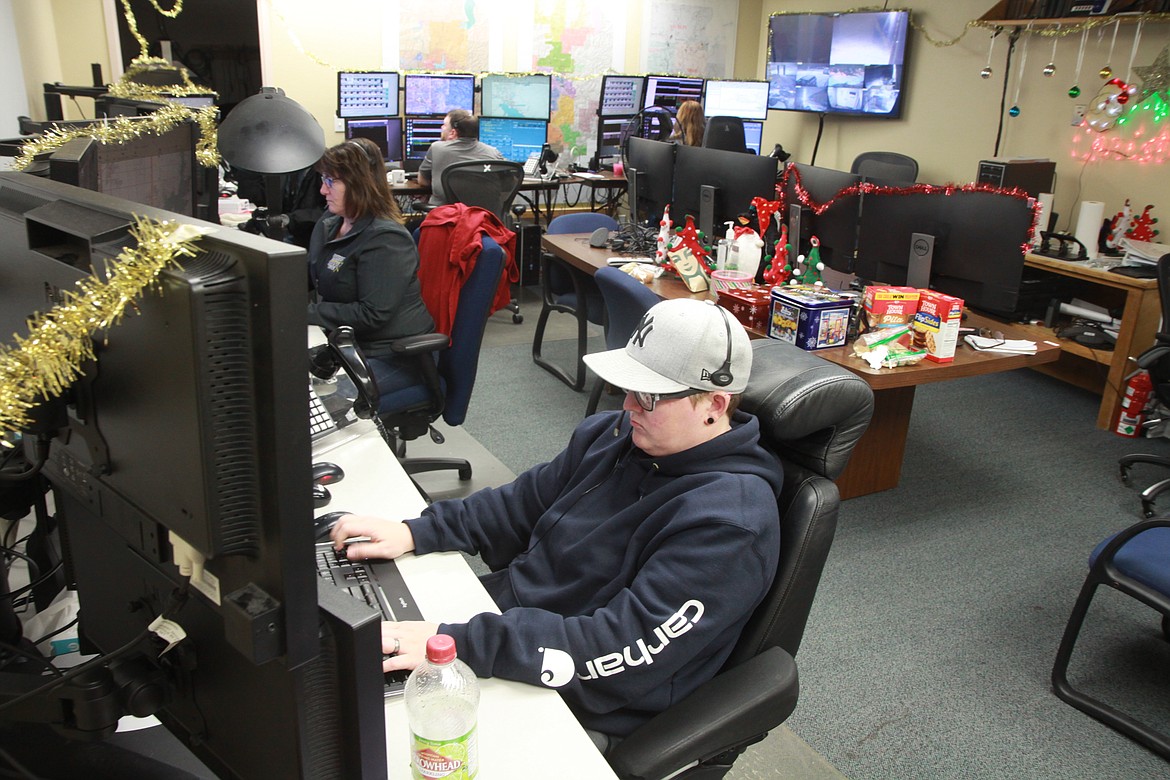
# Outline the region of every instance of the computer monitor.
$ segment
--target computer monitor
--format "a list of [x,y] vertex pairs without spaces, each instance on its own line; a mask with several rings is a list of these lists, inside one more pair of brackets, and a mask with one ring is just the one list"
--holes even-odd
[[710,148],[678,145],[675,163],[673,204],[671,210],[672,220],[680,223],[687,214],[695,218],[698,228],[709,236],[722,229],[724,223],[747,211],[753,198],[758,196],[770,200],[776,200],[776,177],[778,161],[772,158]]
[[116,144],[103,144],[91,137],[81,136],[68,141],[52,153],[49,159],[49,176],[54,180],[190,216],[199,216],[206,219],[218,219],[218,206],[214,216],[206,213],[196,214],[201,195],[196,176],[204,171],[197,163],[195,152],[199,133],[198,126],[192,122],[183,122],[163,134],[144,133]]
[[339,71],[337,75],[338,81],[338,117],[345,119],[351,118],[393,116],[399,114],[399,73],[392,72]]
[[622,131],[629,118],[624,116],[599,116],[597,134],[597,156],[600,161],[609,158],[618,158],[621,154],[621,137]]
[[[90,271],[104,279],[122,250],[137,247],[130,230],[139,216],[205,230],[192,256],[176,258],[115,326],[94,335],[96,357],[51,408],[41,435],[25,435],[26,450],[51,485],[67,578],[76,587],[82,655],[95,654],[81,677],[88,693],[80,697],[69,677],[32,676],[31,684],[60,683],[18,702],[30,689],[27,675],[0,673],[0,698],[7,721],[53,724],[67,734],[90,739],[111,734],[133,691],[161,721],[219,776],[240,778],[345,776],[386,777],[385,730],[378,615],[342,593],[320,592],[314,559],[307,376],[304,249],[27,174],[0,172],[0,334],[29,333],[28,316],[49,310]],[[181,574],[172,532],[205,557],[203,576]],[[148,626],[162,616],[186,633],[169,651]],[[47,456],[31,445],[34,440],[48,442]]]
[[856,246],[861,205],[861,197],[855,188],[862,180],[857,174],[804,164],[789,163],[783,178],[783,198],[787,223],[789,228],[789,242],[795,254],[807,254],[811,248],[810,237],[816,236],[820,244],[819,256],[827,267],[842,273],[853,273],[853,262]]
[[646,79],[642,76],[605,74],[602,79],[601,90],[598,113],[600,117],[627,117],[637,113],[643,106],[643,95]]
[[546,74],[488,74],[481,77],[481,117],[500,117],[549,121],[551,108],[551,77]]
[[547,139],[548,122],[543,120],[482,117],[479,124],[479,137],[480,141],[497,149],[505,159],[516,162],[526,162],[533,153],[539,155]]
[[633,220],[642,224],[655,224],[660,221],[665,207],[672,201],[675,172],[675,144],[636,137],[630,137],[626,155],[625,168]]
[[745,146],[757,155],[761,154],[763,128],[764,123],[760,121],[749,121],[745,120],[743,124],[745,136]]
[[855,273],[866,280],[890,284],[905,284],[912,273],[911,264],[929,263],[929,287],[962,298],[967,306],[994,316],[1012,317],[1017,310],[1024,269],[1025,249],[1033,223],[1034,211],[1027,197],[980,189],[905,193],[879,190],[865,195],[859,233]]
[[417,171],[432,143],[440,140],[443,118],[427,117],[415,117],[407,116],[404,120],[403,167],[409,171]]
[[461,109],[474,112],[475,77],[471,74],[443,73],[413,74],[409,73],[404,76],[404,114],[416,116],[444,116],[452,110]]
[[732,116],[747,120],[763,120],[767,119],[769,85],[767,81],[733,80],[707,80],[704,88],[703,107],[706,116]]
[[365,138],[377,144],[387,162],[401,162],[403,158],[403,123],[401,117],[386,117],[351,119],[345,119],[345,135],[346,139]]
[[659,106],[674,110],[686,100],[702,101],[704,79],[698,78],[650,75],[646,77],[646,87],[643,107]]

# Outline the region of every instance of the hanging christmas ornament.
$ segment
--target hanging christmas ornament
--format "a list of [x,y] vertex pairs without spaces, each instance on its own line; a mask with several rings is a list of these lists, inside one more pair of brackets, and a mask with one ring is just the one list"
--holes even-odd
[[1142,80],[1140,97],[1137,102],[1143,102],[1150,96],[1160,93],[1170,92],[1170,47],[1164,47],[1151,65],[1137,67],[1133,69],[1135,76]]
[[[1021,53],[1020,64],[1017,76],[1017,84],[1015,92],[1015,98],[1013,104],[1009,110],[1009,115],[1014,118],[1019,116],[1021,112],[1019,105],[1020,92],[1023,78],[1026,68],[1027,51],[1030,35],[1025,35]],[[1031,26],[1029,22],[1029,31]]]
[[1044,77],[1052,77],[1056,71],[1055,59],[1057,40],[1057,36],[1059,33],[1060,25],[1057,25],[1056,32],[1053,37],[1053,45],[1049,63],[1044,68],[1042,72]]
[[1107,80],[1111,78],[1113,72],[1109,63],[1112,63],[1115,44],[1120,23],[1119,17],[1114,24],[1114,29],[1106,65],[1099,70],[1099,75],[1103,80]]
[[990,37],[988,56],[986,65],[980,73],[981,78],[986,79],[990,78],[993,72],[991,66],[991,64],[995,41],[999,31],[993,31]]
[[1074,80],[1074,84],[1069,88],[1068,93],[1069,97],[1075,99],[1081,94],[1081,88],[1078,86],[1088,34],[1088,28],[1083,30],[1077,59],[1076,70]]
[[1123,110],[1124,101],[1119,98],[1127,93],[1128,85],[1120,79],[1115,78],[1103,85],[1089,106],[1085,116],[1085,123],[1091,130],[1102,133],[1114,127]]

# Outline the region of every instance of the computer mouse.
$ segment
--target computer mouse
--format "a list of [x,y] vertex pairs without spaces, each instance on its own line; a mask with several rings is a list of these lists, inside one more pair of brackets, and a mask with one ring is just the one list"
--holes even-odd
[[327,485],[336,483],[344,479],[344,472],[342,468],[334,463],[326,462],[319,462],[312,464],[312,480],[315,484],[322,485]]
[[314,525],[315,537],[317,541],[323,541],[327,539],[334,524],[342,517],[352,512],[344,511],[335,511],[318,516],[314,520]]
[[324,485],[314,484],[312,488],[314,508],[317,509],[325,507],[331,501],[331,493]]

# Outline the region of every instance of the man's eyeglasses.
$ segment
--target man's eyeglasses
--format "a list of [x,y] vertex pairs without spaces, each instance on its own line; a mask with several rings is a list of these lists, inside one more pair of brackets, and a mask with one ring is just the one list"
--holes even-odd
[[328,189],[333,189],[335,183],[339,180],[332,177],[323,175],[322,180],[325,185]]
[[706,391],[695,389],[688,389],[686,390],[673,393],[652,393],[640,391],[625,390],[625,392],[632,394],[635,400],[644,411],[649,412],[654,411],[656,404],[660,401],[687,397],[703,393]]

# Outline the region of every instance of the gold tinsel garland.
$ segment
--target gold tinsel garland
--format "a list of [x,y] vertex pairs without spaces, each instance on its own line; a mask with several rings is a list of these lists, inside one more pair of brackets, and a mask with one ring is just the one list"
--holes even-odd
[[0,345],[0,435],[16,432],[29,421],[27,414],[40,400],[60,395],[82,374],[81,365],[95,357],[93,340],[98,333],[116,325],[133,303],[153,284],[164,269],[177,263],[177,257],[194,255],[193,243],[199,238],[198,228],[167,222],[156,222],[141,217],[130,231],[138,245],[123,250],[109,267],[104,281],[95,274],[80,280],[74,290],[64,291],[62,302],[46,312],[34,314],[30,319],[28,337],[15,336],[15,346]]
[[165,134],[184,121],[193,120],[199,125],[201,133],[196,150],[199,163],[206,167],[216,167],[220,159],[217,147],[216,118],[217,110],[214,106],[195,109],[172,102],[166,104],[159,110],[145,117],[127,117],[121,116],[105,122],[83,127],[55,127],[24,143],[19,154],[12,163],[12,168],[18,171],[23,170],[39,155],[52,152],[71,140],[83,137],[91,137],[103,144],[121,144],[148,133],[158,135]]

